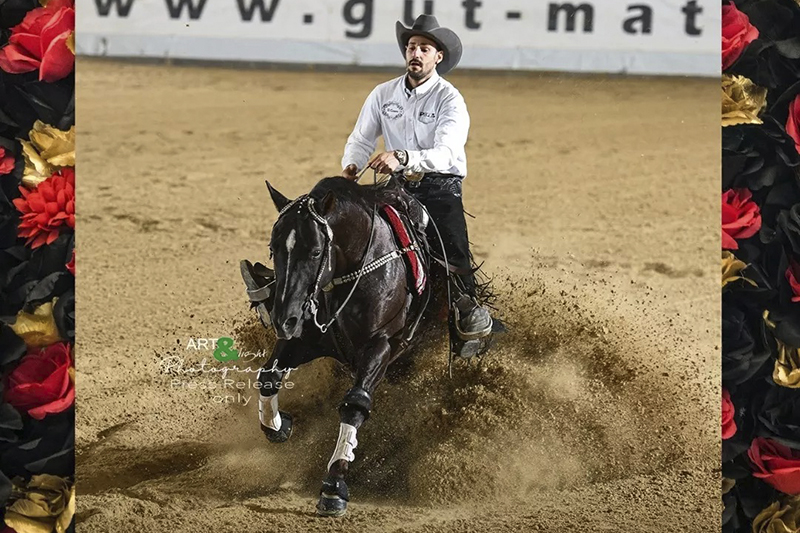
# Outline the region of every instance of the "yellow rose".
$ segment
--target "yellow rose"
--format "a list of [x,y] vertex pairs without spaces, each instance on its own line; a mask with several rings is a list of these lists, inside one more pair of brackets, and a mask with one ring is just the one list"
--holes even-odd
[[763,124],[762,120],[758,116],[766,105],[767,89],[757,86],[750,80],[742,76],[723,75],[722,80],[722,126],[730,126],[740,124]]
[[27,485],[21,487],[15,484],[12,498],[17,498],[6,508],[5,523],[18,533],[64,533],[69,526],[75,513],[75,489],[66,479],[46,474],[32,476],[31,480]]
[[783,502],[774,502],[760,513],[754,520],[752,529],[753,533],[800,533],[800,495],[786,498]]
[[29,133],[30,142],[20,139],[23,149],[23,155],[25,159],[25,167],[22,180],[23,185],[31,189],[36,188],[39,184],[61,168],[75,166],[75,127],[73,126],[67,131],[60,130],[37,119]]

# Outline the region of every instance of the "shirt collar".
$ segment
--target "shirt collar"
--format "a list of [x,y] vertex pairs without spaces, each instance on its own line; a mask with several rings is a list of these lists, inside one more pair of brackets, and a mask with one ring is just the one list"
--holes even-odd
[[418,85],[414,90],[409,90],[406,81],[407,73],[403,78],[402,82],[406,95],[410,96],[414,91],[419,97],[427,92],[439,82],[440,76],[435,68],[430,78],[420,85]]

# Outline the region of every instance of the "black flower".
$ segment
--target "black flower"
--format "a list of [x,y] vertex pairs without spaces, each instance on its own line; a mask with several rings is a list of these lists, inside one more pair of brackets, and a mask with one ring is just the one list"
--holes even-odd
[[[800,156],[797,152],[794,140],[787,134],[783,125],[771,116],[763,116],[764,123],[760,125],[742,125],[723,128],[722,137],[722,190],[737,188],[749,188],[755,192],[765,187],[784,182],[792,182],[794,175],[791,168],[800,165]],[[800,195],[796,188],[789,190],[795,199],[788,206],[800,201]],[[754,193],[754,200],[761,206],[758,195]]]
[[54,307],[53,314],[61,338],[74,343],[75,329],[75,308],[74,289],[71,288],[60,296]]
[[50,301],[55,296],[60,296],[74,286],[74,278],[66,269],[66,264],[71,258],[74,241],[74,234],[61,234],[52,244],[42,246],[34,250],[20,244],[0,251],[0,315],[14,315],[22,306],[27,311],[46,301]]
[[774,385],[767,392],[758,413],[759,426],[757,430],[758,435],[769,438],[792,448],[800,450],[800,390]]
[[31,419],[26,420],[25,427],[16,443],[6,447],[0,456],[0,470],[10,476],[22,476],[27,478],[32,475],[45,473],[65,477],[73,475],[74,471],[74,407],[57,414],[51,414],[41,420]]
[[755,312],[730,305],[723,304],[722,315],[722,375],[723,383],[728,387],[741,383],[753,377],[764,365],[769,358],[771,353],[763,319]]

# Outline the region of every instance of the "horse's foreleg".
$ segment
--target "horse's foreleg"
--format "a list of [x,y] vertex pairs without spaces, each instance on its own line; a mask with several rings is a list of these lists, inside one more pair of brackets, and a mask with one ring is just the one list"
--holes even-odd
[[355,459],[354,450],[357,445],[357,431],[369,416],[372,408],[372,394],[385,373],[390,360],[391,350],[387,337],[380,337],[367,345],[358,360],[361,363],[356,370],[356,379],[353,387],[348,391],[339,407],[340,419],[340,429],[335,449],[327,466],[328,473],[321,490],[321,494],[317,509],[318,514],[326,516],[339,516],[344,515],[349,498],[347,486],[344,479],[350,463]]
[[280,411],[278,405],[278,394],[286,369],[279,366],[279,361],[287,352],[287,341],[279,340],[276,344],[271,356],[258,373],[259,400],[258,404],[260,425],[268,440],[276,443],[285,442],[291,436],[292,428],[292,418],[290,414]]

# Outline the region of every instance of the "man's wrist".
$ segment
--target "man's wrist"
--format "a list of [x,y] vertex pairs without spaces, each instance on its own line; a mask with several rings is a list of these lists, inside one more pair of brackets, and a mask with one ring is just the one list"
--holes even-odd
[[358,171],[358,166],[354,163],[350,163],[346,165],[345,165],[342,171],[342,175],[345,176],[356,176]]
[[408,163],[408,158],[409,158],[407,150],[395,150],[393,154],[400,164],[400,168],[405,167]]

